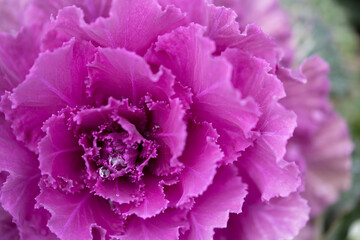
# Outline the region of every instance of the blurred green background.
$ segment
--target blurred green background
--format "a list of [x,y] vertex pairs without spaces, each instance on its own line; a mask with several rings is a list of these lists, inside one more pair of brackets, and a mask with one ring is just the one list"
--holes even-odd
[[281,0],[282,4],[288,12],[293,29],[293,43],[296,47],[296,63],[301,62],[305,58],[313,54],[318,54],[329,62],[331,69],[331,77],[332,87],[331,98],[338,111],[346,118],[349,124],[353,140],[356,146],[353,155],[353,181],[352,188],[347,192],[342,195],[339,201],[328,209],[326,213],[319,217],[315,221],[317,229],[317,240],[360,240],[360,0]]

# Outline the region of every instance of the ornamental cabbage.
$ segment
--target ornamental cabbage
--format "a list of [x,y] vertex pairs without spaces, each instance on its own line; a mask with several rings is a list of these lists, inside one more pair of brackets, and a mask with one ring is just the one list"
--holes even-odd
[[[6,33],[0,35],[0,174],[1,231],[7,232],[10,239],[119,239],[292,239],[307,222],[310,211],[317,213],[318,198],[312,200],[324,183],[308,187],[305,183],[322,179],[316,164],[329,161],[344,167],[344,175],[348,173],[347,159],[351,149],[346,127],[329,106],[325,115],[318,117],[318,108],[327,103],[328,91],[317,90],[328,83],[317,70],[325,64],[316,57],[308,59],[298,70],[287,69],[291,56],[282,43],[265,34],[257,25],[239,23],[235,12],[219,3],[202,0],[33,0],[24,5],[21,16],[11,22],[20,29],[16,36]],[[346,183],[333,187],[329,181],[330,194],[327,203],[335,200],[339,188],[346,187]],[[324,139],[334,145],[333,151],[324,151]],[[339,138],[348,147],[344,154],[338,142]],[[327,155],[337,152],[343,159],[338,160]],[[304,197],[309,199],[311,210]],[[10,6],[8,12],[17,10]],[[333,130],[329,137],[328,128]]]

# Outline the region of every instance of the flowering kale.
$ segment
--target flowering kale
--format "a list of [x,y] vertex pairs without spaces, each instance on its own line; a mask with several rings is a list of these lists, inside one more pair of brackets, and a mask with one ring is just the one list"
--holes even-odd
[[[341,165],[344,175],[348,175],[348,157],[351,147],[344,124],[327,104],[327,79],[321,70],[324,64],[318,57],[306,60],[297,74],[281,64],[283,52],[273,39],[265,34],[254,24],[244,25],[233,10],[201,0],[34,0],[28,3],[20,17],[11,22],[23,25],[16,36],[4,33],[0,35],[0,127],[1,231],[12,239],[63,239],[277,239],[292,239],[307,222],[310,209],[301,194],[308,199],[314,213],[319,211],[317,206],[334,201],[340,188],[347,184],[338,182],[334,185],[325,179]],[[325,162],[332,162],[324,172],[320,168]],[[323,144],[333,144],[332,151],[325,150]],[[296,126],[296,117],[299,127],[287,146]],[[344,153],[342,145],[349,146]],[[325,188],[325,196],[319,190]],[[9,7],[8,12],[17,10]]]

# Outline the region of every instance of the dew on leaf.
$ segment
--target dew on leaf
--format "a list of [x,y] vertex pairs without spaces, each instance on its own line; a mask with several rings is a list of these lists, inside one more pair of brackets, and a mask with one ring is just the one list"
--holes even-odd
[[103,167],[102,167],[100,168],[99,169],[99,175],[103,178],[108,178],[110,174],[110,171],[107,169]]

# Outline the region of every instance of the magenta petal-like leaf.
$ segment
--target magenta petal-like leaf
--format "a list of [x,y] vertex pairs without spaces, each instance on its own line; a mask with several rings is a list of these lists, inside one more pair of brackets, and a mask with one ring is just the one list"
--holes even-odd
[[169,201],[165,199],[165,195],[163,191],[163,183],[155,176],[149,174],[144,177],[144,198],[137,206],[133,206],[126,214],[129,215],[133,213],[138,216],[144,219],[152,217],[158,214],[166,209]]
[[[31,209],[31,202],[34,203],[33,198],[37,195],[39,190],[37,185],[40,178],[40,172],[38,168],[38,163],[35,154],[26,149],[21,143],[17,142],[8,123],[2,119],[0,119],[0,161],[0,170],[8,172],[9,174],[1,190],[1,201],[4,208],[11,213],[13,217],[17,220],[23,221],[25,218],[29,208]],[[17,195],[13,193],[17,191]]]
[[192,23],[196,23],[206,27],[206,32],[203,34],[213,40],[216,44],[216,53],[220,52],[227,48],[229,45],[233,44],[236,39],[241,37],[241,32],[240,31],[238,22],[236,21],[237,15],[232,9],[223,7],[218,7],[210,3],[213,1],[201,0],[159,0],[159,3],[163,6],[174,5],[182,10],[186,15],[186,20],[188,24]]
[[46,227],[46,222],[48,217],[47,212],[43,209],[34,209],[35,200],[34,199],[40,191],[38,185],[40,178],[40,172],[38,168],[38,162],[35,154],[26,149],[23,144],[17,141],[14,136],[8,123],[4,121],[2,116],[0,116],[0,172],[6,172],[9,174],[1,188],[0,199],[2,207],[11,214],[19,232],[21,237],[30,236],[39,239],[54,237],[53,236]]
[[76,113],[72,118],[76,125],[78,130],[85,131],[90,131],[97,130],[98,126],[110,120],[112,116],[119,116],[126,119],[131,123],[136,125],[140,127],[140,126],[145,124],[146,120],[145,112],[143,110],[129,104],[128,99],[118,100],[111,97],[107,100],[109,103],[98,108],[91,108],[82,110]]
[[293,132],[296,127],[296,115],[291,111],[285,109],[282,105],[277,103],[273,103],[268,109],[261,117],[258,124],[257,129],[262,135],[257,139],[257,143],[264,148],[269,148],[273,153],[277,162],[279,159],[283,158],[286,151],[286,146],[289,139],[293,136]]
[[0,17],[0,32],[4,32],[13,34],[18,32],[20,30],[24,23],[24,12],[26,9],[28,5],[28,1],[26,0],[11,0],[13,1],[5,0],[1,0]]
[[42,175],[47,175],[50,182],[54,183],[58,180],[63,180],[69,185],[64,188],[68,191],[77,190],[82,187],[81,185],[83,174],[85,170],[85,164],[82,158],[84,151],[79,145],[72,131],[68,130],[67,114],[63,113],[61,115],[55,116],[55,115],[45,122],[43,129],[46,132],[46,136],[39,142],[39,154],[40,168]]
[[327,117],[327,113],[330,109],[330,103],[328,102],[328,98],[330,87],[328,78],[329,70],[328,64],[318,56],[312,56],[304,61],[300,67],[299,72],[306,78],[307,82],[301,82],[293,76],[289,75],[281,74],[281,80],[283,81],[287,96],[280,101],[285,107],[294,111],[298,117],[298,127],[295,131],[296,133],[305,134],[312,134]]
[[181,27],[168,34],[161,36],[153,49],[146,54],[150,62],[161,63],[172,70],[175,75],[177,80],[183,85],[191,88],[193,95],[193,102],[191,107],[194,117],[202,121],[210,121],[217,130],[221,137],[219,141],[228,156],[236,154],[245,148],[250,144],[246,138],[250,135],[249,131],[254,127],[258,119],[258,108],[254,101],[250,99],[242,99],[239,92],[234,88],[231,82],[231,65],[222,57],[214,57],[211,55],[215,49],[214,43],[203,36],[204,28],[198,25],[192,24],[188,27]]
[[180,239],[212,239],[214,232],[214,228],[225,228],[228,220],[230,213],[241,213],[245,197],[247,195],[246,184],[243,183],[241,179],[237,174],[236,168],[229,166],[224,166],[218,170],[213,182],[203,194],[195,200],[196,202],[194,206],[189,213],[190,230],[185,233]]
[[206,5],[207,7],[207,1],[205,0],[191,0],[193,1],[185,0],[158,0],[159,4],[163,7],[165,7],[171,5],[175,6],[180,9],[184,13],[185,13],[187,23],[191,23],[192,22],[197,23],[202,25],[206,25],[208,15]]
[[17,138],[25,142],[32,150],[37,151],[37,145],[39,141],[44,135],[41,129],[43,122],[53,114],[64,107],[69,106],[73,107],[87,103],[85,91],[85,81],[87,74],[86,64],[92,60],[95,49],[90,43],[81,43],[73,40],[63,47],[53,52],[42,53],[35,63],[25,81],[13,90],[12,94],[4,96],[0,105],[0,109],[5,112],[6,118],[12,122],[12,127]]
[[67,6],[71,6],[74,5],[81,8],[84,12],[84,18],[87,23],[93,22],[99,17],[109,17],[109,11],[111,6],[112,0],[65,0],[67,1],[61,0],[35,0],[31,3],[36,6],[45,13],[47,13],[46,15],[50,17],[51,13],[56,16],[58,10],[63,8]]
[[4,92],[5,90],[10,91],[24,81],[25,77],[28,73],[35,60],[38,55],[40,49],[39,48],[38,30],[35,26],[31,28],[24,28],[20,31],[16,37],[9,34],[0,33],[0,97]]
[[347,127],[343,119],[341,119],[338,115],[334,114],[326,117],[328,118],[317,131],[308,143],[305,143],[303,153],[306,159],[305,186],[305,191],[303,196],[309,201],[312,215],[317,215],[327,206],[335,202],[338,198],[339,192],[349,188],[351,181],[351,153],[353,149],[353,145],[350,139]]
[[232,81],[235,88],[239,89],[244,96],[245,97],[253,97],[259,105],[262,112],[267,111],[267,107],[285,96],[285,92],[281,82],[274,74],[269,74],[270,68],[269,64],[265,61],[241,50],[235,48],[227,49],[221,54],[232,64],[233,68]]
[[271,72],[275,72],[276,66],[279,62],[282,56],[282,50],[278,47],[273,39],[265,34],[259,27],[254,24],[248,24],[240,36],[237,36],[230,45],[231,47],[235,47],[265,60],[269,63],[271,68]]
[[138,199],[141,194],[142,189],[141,191],[142,184],[135,183],[129,182],[128,178],[119,177],[113,180],[104,180],[103,182],[99,182],[95,185],[94,189],[95,193],[94,194],[110,200],[119,204],[129,203]]
[[263,199],[269,199],[275,196],[286,196],[290,193],[296,190],[300,185],[300,171],[295,163],[290,163],[282,159],[278,164],[270,149],[263,148],[257,144],[253,145],[255,146],[247,150],[245,154],[239,159],[239,165],[246,171],[248,171],[249,175],[253,178],[261,192],[263,193]]
[[154,217],[146,219],[143,219],[135,216],[130,218],[125,234],[120,238],[123,240],[161,240],[178,239],[179,235],[179,229],[186,228],[188,224],[186,220],[186,215],[187,211],[183,210],[169,208],[164,212]]
[[134,51],[143,55],[150,46],[152,42],[156,41],[157,36],[169,32],[175,28],[184,24],[184,17],[180,10],[172,6],[162,9],[156,0],[125,0],[123,1],[113,1],[108,18],[99,18],[93,23],[88,25],[82,20],[83,14],[74,7],[69,7],[61,10],[55,24],[59,31],[63,31],[80,39],[89,40],[101,46],[114,48],[123,47],[129,50]]
[[94,196],[87,191],[83,191],[75,194],[67,194],[44,187],[42,187],[40,195],[36,199],[37,203],[49,211],[51,215],[48,225],[51,230],[61,239],[77,239],[92,240],[92,228],[95,224],[106,230],[109,236],[114,235],[114,236],[118,235],[123,231],[124,223],[122,217],[116,214],[111,210],[109,202],[99,197]]
[[293,239],[305,225],[308,219],[309,208],[305,200],[301,198],[298,194],[293,194],[285,198],[275,198],[268,202],[258,202],[244,206],[242,214],[231,215],[229,220],[227,229],[217,231],[214,239],[218,240],[223,239],[232,239],[251,240],[255,239],[260,240],[284,240]]
[[261,133],[260,137],[255,141],[254,146],[249,147],[237,161],[237,165],[241,167],[244,171],[248,173],[262,193],[262,198],[268,200],[279,195],[284,197],[297,190],[301,183],[300,174],[300,170],[295,162],[289,162],[283,159],[285,153],[287,140],[291,137],[294,128],[296,124],[295,120],[295,115],[285,109],[279,104],[274,104],[270,110],[260,121],[259,130]]
[[205,123],[190,123],[188,126],[188,135],[185,149],[182,155],[179,159],[184,165],[184,168],[180,175],[180,179],[179,183],[173,186],[169,186],[167,190],[168,194],[173,196],[179,195],[176,200],[176,204],[179,205],[186,203],[190,198],[195,197],[203,193],[212,182],[215,175],[216,174],[217,164],[222,158],[223,154],[219,146],[216,142],[219,136],[211,125],[211,124],[203,122]]
[[186,123],[184,119],[185,112],[179,99],[171,99],[169,105],[161,102],[154,103],[150,106],[152,122],[155,129],[154,133],[150,137],[156,140],[160,145],[157,153],[158,155],[151,164],[154,172],[158,175],[170,173],[175,170],[179,170],[182,166],[178,159],[178,158],[182,153],[184,149],[187,135],[186,130]]
[[128,98],[131,104],[137,105],[141,99],[148,93],[151,95],[153,100],[159,100],[166,101],[173,93],[172,84],[173,86],[174,79],[169,70],[162,68],[156,75],[152,73],[149,66],[143,58],[135,54],[124,49],[99,49],[94,62],[89,65],[90,78],[89,85],[89,93],[96,102],[100,104],[106,101],[111,96],[118,99]]
[[290,48],[291,32],[291,28],[287,13],[286,13],[278,0],[254,0],[250,1],[246,0],[213,0],[213,3],[218,6],[224,6],[231,9],[236,12],[237,16],[236,20],[238,21],[241,27],[245,25],[250,23],[254,23],[260,27],[264,32],[272,37],[276,40],[277,44],[281,46],[285,51],[285,59],[284,59],[287,65],[291,59],[293,54],[291,46]]
[[[35,24],[40,24],[45,25],[49,23],[50,19],[58,15],[58,11],[68,6],[75,6],[81,8],[84,13],[84,19],[86,23],[94,22],[97,18],[102,17],[108,17],[110,8],[113,0],[34,0],[28,1],[20,0],[24,2],[28,2],[28,6],[24,14],[24,18],[26,19],[26,24],[32,25]],[[55,41],[52,38],[51,41]]]
[[240,32],[239,25],[236,20],[237,16],[235,12],[231,9],[222,7],[217,7],[211,4],[212,5],[207,5],[206,9],[207,9],[208,13],[207,30],[205,34],[215,42],[217,47],[217,51],[223,51],[227,46],[233,42],[236,37],[240,36]]
[[0,240],[19,239],[19,233],[16,224],[12,222],[12,218],[10,214],[7,212],[0,206]]

